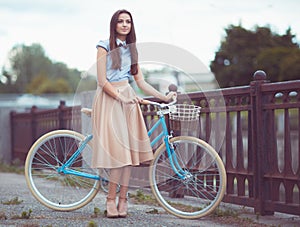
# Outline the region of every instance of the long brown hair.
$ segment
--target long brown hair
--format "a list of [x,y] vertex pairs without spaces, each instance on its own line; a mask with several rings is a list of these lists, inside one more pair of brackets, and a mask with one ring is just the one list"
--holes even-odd
[[115,69],[120,69],[121,67],[121,60],[120,51],[112,51],[117,48],[118,48],[116,41],[117,37],[116,26],[118,22],[119,15],[123,13],[125,13],[129,15],[131,19],[131,29],[129,33],[126,37],[126,44],[129,45],[130,50],[131,54],[131,69],[130,71],[132,75],[136,75],[138,72],[137,64],[138,62],[138,54],[136,46],[136,37],[134,25],[131,13],[128,11],[124,9],[115,12],[112,17],[110,23],[110,36],[109,41],[111,53],[111,56],[113,60],[112,63],[112,68]]

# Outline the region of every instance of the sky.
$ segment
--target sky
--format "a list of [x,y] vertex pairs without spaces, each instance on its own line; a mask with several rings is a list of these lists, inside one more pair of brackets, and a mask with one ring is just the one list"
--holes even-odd
[[47,56],[53,61],[66,63],[68,67],[86,71],[96,62],[96,50],[95,46],[98,41],[109,37],[109,24],[112,14],[119,9],[127,9],[132,13],[136,31],[138,43],[156,42],[173,45],[185,50],[199,59],[208,67],[225,36],[225,30],[230,24],[238,25],[251,30],[256,26],[270,26],[271,30],[282,35],[291,26],[292,33],[296,35],[296,42],[300,43],[300,16],[299,12],[300,0],[253,0],[249,1],[231,0],[135,0],[111,0],[107,1],[99,0],[4,0],[0,0],[0,67],[7,63],[7,53],[17,44],[31,45],[33,43],[40,43],[45,50]]

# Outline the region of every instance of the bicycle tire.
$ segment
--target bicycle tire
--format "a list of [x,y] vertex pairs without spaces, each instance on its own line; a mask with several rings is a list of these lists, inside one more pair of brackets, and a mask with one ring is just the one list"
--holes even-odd
[[[77,132],[68,130],[57,130],[48,133],[39,138],[32,146],[28,153],[25,164],[25,176],[27,184],[31,192],[36,199],[45,206],[54,210],[63,211],[70,211],[78,209],[89,203],[96,195],[100,186],[100,180],[86,178],[75,175],[58,173],[57,169],[66,162],[77,149],[79,145],[85,138],[83,135]],[[92,152],[90,142],[88,142],[80,154],[69,168],[70,169],[79,171],[95,175],[98,175],[98,170],[90,168]]]
[[188,136],[179,136],[170,139],[170,144],[174,145],[174,150],[180,167],[185,171],[186,179],[180,179],[176,173],[172,169],[170,160],[167,156],[166,145],[162,144],[156,151],[150,167],[149,174],[150,183],[153,194],[161,206],[168,212],[180,218],[191,219],[200,218],[208,215],[219,205],[223,198],[226,188],[226,173],[224,165],[217,152],[206,142],[197,138]]

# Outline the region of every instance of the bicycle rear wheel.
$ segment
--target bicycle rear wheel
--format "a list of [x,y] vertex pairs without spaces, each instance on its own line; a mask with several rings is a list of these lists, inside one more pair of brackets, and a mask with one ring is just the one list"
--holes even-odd
[[203,141],[194,137],[184,136],[180,136],[170,139],[170,143],[173,147],[172,160],[177,163],[181,170],[182,178],[173,171],[171,161],[167,153],[165,144],[160,146],[155,153],[154,158],[150,166],[150,181],[152,191],[158,201],[163,208],[170,213],[181,218],[191,219],[203,217],[211,213],[220,203],[224,195],[226,187],[226,175],[225,168],[221,159],[218,154],[210,145]]
[[[95,179],[90,179],[85,177],[81,177],[73,174],[65,174],[57,172],[59,167],[60,167],[71,157],[81,144],[84,139],[84,136],[77,132],[66,130],[56,130],[46,134],[37,140],[32,146],[27,156],[25,166],[25,175],[28,187],[35,198],[44,205],[52,209],[62,211],[71,211],[82,207],[88,203],[94,198],[98,191],[100,186],[100,181]],[[84,173],[93,175],[97,178],[98,174],[98,169],[91,169],[92,149],[89,141],[86,145],[78,157],[77,157],[69,168],[71,170],[75,170]]]

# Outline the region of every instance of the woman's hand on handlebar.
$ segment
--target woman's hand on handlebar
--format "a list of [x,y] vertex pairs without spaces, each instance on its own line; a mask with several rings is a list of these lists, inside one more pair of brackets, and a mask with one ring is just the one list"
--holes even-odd
[[165,100],[163,100],[167,102],[170,101],[172,102],[168,104],[154,102],[149,100],[144,99],[137,97],[140,104],[148,105],[149,104],[155,105],[163,107],[164,106],[169,106],[167,105],[174,103],[172,104],[176,103],[177,99],[177,93],[175,92],[171,92],[169,93],[165,96]]
[[143,104],[147,104],[144,102],[148,100],[144,100],[143,98],[137,96],[136,98],[138,101],[138,103]]
[[177,93],[175,92],[170,92],[165,96],[165,100],[163,101],[168,102],[176,100],[177,96]]

